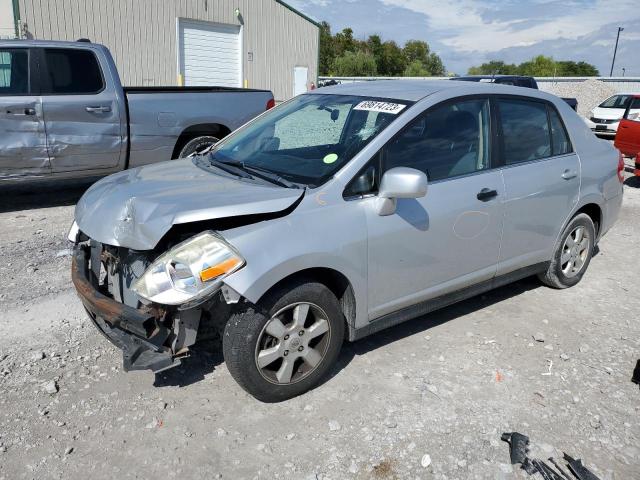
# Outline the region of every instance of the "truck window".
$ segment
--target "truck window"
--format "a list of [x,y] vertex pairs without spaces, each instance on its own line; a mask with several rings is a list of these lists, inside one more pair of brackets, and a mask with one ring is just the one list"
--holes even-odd
[[49,49],[44,49],[45,75],[42,87],[42,94],[61,94],[74,95],[99,93],[104,87],[103,77],[96,57],[91,51],[79,49]]
[[550,157],[552,153],[551,138],[546,107],[545,103],[523,100],[511,100],[499,99],[498,103],[503,133],[503,146],[504,160],[507,165],[520,163]]
[[28,53],[28,49],[14,49],[2,48],[0,51],[0,95],[25,95],[29,93],[29,86]]

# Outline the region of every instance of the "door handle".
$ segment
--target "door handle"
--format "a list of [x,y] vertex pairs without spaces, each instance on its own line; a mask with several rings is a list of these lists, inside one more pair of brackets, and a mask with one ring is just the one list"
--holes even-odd
[[35,108],[25,108],[24,110],[24,114],[27,115],[31,116],[36,114],[36,112]]
[[111,112],[111,107],[109,106],[87,106],[86,105],[85,110],[90,113],[107,113]]
[[477,195],[477,199],[483,201],[487,201],[497,196],[498,192],[496,190],[487,188],[483,188]]
[[568,180],[576,177],[577,176],[577,172],[576,171],[572,171],[568,169],[566,169],[561,175],[563,179]]

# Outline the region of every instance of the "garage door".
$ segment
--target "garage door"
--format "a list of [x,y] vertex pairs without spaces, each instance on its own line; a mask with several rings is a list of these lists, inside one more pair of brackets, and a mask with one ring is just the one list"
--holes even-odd
[[185,86],[219,86],[238,87],[242,86],[240,35],[240,30],[239,26],[180,20],[179,26],[180,44],[180,70]]

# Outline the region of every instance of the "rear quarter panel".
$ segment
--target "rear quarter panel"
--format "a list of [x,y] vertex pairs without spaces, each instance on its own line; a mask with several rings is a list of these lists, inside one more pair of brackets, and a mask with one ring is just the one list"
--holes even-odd
[[623,189],[617,175],[617,171],[619,155],[611,142],[596,137],[579,116],[567,105],[563,103],[555,103],[565,122],[575,150],[580,158],[581,170],[581,178],[580,197],[575,209],[576,211],[588,204],[593,203],[598,205],[602,212],[602,224],[600,230],[600,235],[606,232],[615,221],[617,217]]
[[128,99],[131,143],[129,167],[134,167],[160,161],[170,160],[177,140],[181,133],[191,126],[202,124],[220,124],[233,131],[259,114],[265,111],[267,102],[272,96],[270,92],[240,90],[227,92],[168,92],[157,91],[141,93],[126,93]]

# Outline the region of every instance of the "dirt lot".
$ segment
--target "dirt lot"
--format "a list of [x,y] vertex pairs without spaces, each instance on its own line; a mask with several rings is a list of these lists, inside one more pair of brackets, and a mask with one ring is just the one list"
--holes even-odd
[[4,187],[0,190],[0,387],[0,479],[109,479],[113,478],[264,479],[485,479],[526,478],[509,464],[508,445],[500,440],[500,433],[515,430],[531,436],[534,453],[545,459],[565,451],[584,460],[602,479],[640,479],[640,389],[629,381],[640,352],[640,338],[637,252],[640,246],[640,182],[628,179],[620,222],[603,240],[582,284],[560,292],[542,287],[534,280],[526,280],[346,346],[331,379],[309,394],[278,405],[261,404],[243,392],[231,378],[218,353],[201,350],[182,366],[157,377],[147,372],[123,373],[120,354],[89,325],[69,282],[69,254],[64,237],[72,219],[73,205],[87,184],[40,185],[32,188]]

